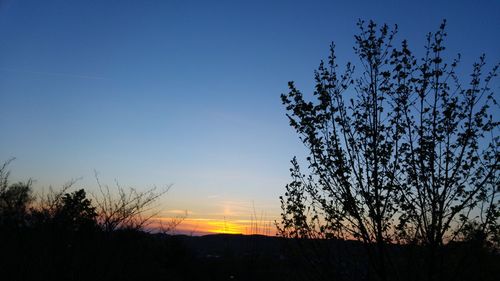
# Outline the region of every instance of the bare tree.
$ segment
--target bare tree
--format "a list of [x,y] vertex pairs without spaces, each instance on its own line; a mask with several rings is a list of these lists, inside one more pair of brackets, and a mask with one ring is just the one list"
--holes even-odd
[[156,219],[157,223],[157,229],[160,233],[167,234],[171,234],[177,227],[179,225],[186,219],[188,215],[187,209],[183,215],[178,215],[174,217],[169,218],[167,221],[160,219]]
[[108,185],[102,185],[99,180],[97,173],[95,175],[99,190],[99,194],[93,196],[98,216],[98,222],[105,231],[113,231],[117,229],[134,229],[138,230],[149,224],[152,218],[156,216],[159,212],[156,207],[157,200],[166,193],[170,189],[171,184],[163,190],[159,190],[155,187],[142,191],[138,191],[133,188],[124,189],[117,181],[115,190],[112,192]]
[[57,209],[61,203],[64,196],[78,181],[80,179],[72,179],[67,182],[63,184],[61,188],[55,189],[51,186],[48,187],[48,190],[42,189],[40,193],[37,194],[35,203],[32,207],[33,209],[45,212],[49,214],[53,214]]

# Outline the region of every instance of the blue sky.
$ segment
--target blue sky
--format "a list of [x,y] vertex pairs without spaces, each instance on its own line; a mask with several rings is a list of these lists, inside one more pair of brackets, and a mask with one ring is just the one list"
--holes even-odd
[[399,39],[407,38],[412,48],[421,52],[426,32],[435,31],[444,17],[448,20],[448,54],[462,53],[464,71],[484,51],[490,63],[500,61],[500,1],[81,1],[44,1],[2,0],[0,7],[0,160],[17,157],[11,167],[13,180],[35,178],[37,187],[58,186],[72,178],[81,178],[77,185],[90,189],[95,187],[94,170],[99,171],[102,181],[111,184],[115,179],[124,185],[142,188],[175,184],[162,203],[166,210],[188,209],[194,217],[219,219],[223,216],[238,218],[249,217],[254,208],[272,218],[279,214],[279,197],[289,179],[289,160],[295,155],[304,155],[304,148],[288,124],[278,95],[287,91],[287,81],[294,80],[305,93],[312,89],[312,74],[321,59],[327,57],[329,43],[335,40],[340,64],[355,60],[352,49],[357,20],[361,18],[399,25]]

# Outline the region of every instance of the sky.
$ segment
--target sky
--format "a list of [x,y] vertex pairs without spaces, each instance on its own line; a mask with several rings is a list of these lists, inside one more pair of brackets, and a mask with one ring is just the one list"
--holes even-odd
[[96,191],[95,170],[102,183],[113,186],[116,182],[142,190],[155,186],[160,188],[172,187],[159,203],[162,219],[188,214],[179,230],[199,234],[214,232],[270,233],[273,221],[280,218],[279,198],[289,180],[289,162],[294,155],[304,157],[306,150],[290,127],[279,94],[287,92],[287,82],[294,80],[299,89],[310,93],[313,89],[313,71],[327,55],[330,42],[336,42],[339,64],[356,61],[352,48],[359,18],[399,26],[399,39],[407,39],[414,50],[422,52],[426,33],[437,29],[443,18],[448,22],[447,52],[450,57],[461,52],[464,71],[468,71],[473,61],[486,52],[489,63],[500,62],[500,1],[482,1],[172,1],[80,0],[0,0],[0,161],[17,158],[10,166],[12,181],[34,178],[37,193],[51,186],[57,188],[72,179],[78,179],[75,187]]

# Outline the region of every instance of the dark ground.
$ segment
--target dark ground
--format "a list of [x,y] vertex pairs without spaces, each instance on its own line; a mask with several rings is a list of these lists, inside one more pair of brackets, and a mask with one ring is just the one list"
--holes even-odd
[[[250,236],[236,235],[210,235],[198,237],[151,234],[137,231],[93,232],[55,232],[49,228],[41,228],[35,229],[14,229],[0,232],[0,280],[373,280],[363,246],[357,242],[351,241],[297,240],[255,235]],[[496,254],[464,245],[456,245],[447,247],[446,260],[443,264],[443,280],[500,280],[500,256]],[[398,273],[393,280],[426,280],[419,265],[422,260],[419,248],[392,246],[392,251]]]

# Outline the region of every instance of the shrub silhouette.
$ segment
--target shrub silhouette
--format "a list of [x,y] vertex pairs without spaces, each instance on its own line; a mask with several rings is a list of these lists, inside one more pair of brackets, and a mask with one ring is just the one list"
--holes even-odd
[[17,227],[26,223],[27,213],[29,206],[33,199],[31,185],[32,187],[32,180],[10,184],[8,180],[9,174],[7,170],[7,166],[13,159],[10,160],[5,162],[0,168],[0,227]]
[[1,221],[0,224],[6,226],[18,226],[26,224],[26,218],[29,205],[32,200],[31,181],[26,182],[20,182],[12,184],[0,190],[0,217]]
[[56,209],[53,219],[56,224],[66,230],[73,231],[83,231],[94,230],[97,226],[96,216],[97,218],[96,208],[91,205],[91,200],[87,198],[84,189],[81,189],[72,193],[66,194],[62,197],[60,205]]
[[99,189],[99,193],[94,198],[98,220],[98,223],[103,230],[110,232],[121,229],[141,230],[148,225],[153,217],[159,213],[154,209],[156,201],[169,190],[170,186],[163,190],[159,190],[155,187],[143,191],[139,191],[133,188],[123,188],[117,181],[115,192],[112,192],[109,186],[101,184],[96,172],[96,179]]

